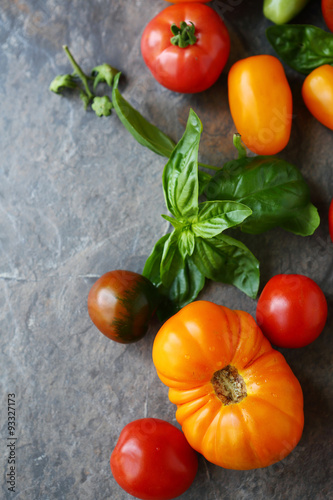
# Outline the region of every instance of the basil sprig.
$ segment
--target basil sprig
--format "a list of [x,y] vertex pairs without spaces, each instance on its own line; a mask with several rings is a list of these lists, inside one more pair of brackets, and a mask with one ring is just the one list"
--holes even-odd
[[164,169],[162,179],[166,205],[171,215],[162,215],[175,229],[160,239],[155,246],[144,267],[143,274],[153,282],[165,299],[160,308],[160,317],[165,315],[166,303],[168,314],[173,313],[196,298],[203,286],[206,278],[234,285],[253,298],[257,295],[259,284],[259,263],[246,246],[236,240],[222,234],[224,230],[240,225],[253,213],[245,204],[228,200],[206,201],[199,204],[198,155],[199,143],[202,130],[202,125],[197,115],[191,109],[188,119],[185,133],[173,151]]
[[311,25],[295,25],[288,24],[284,25],[278,25],[269,27],[266,31],[266,35],[269,41],[277,53],[285,63],[297,71],[303,74],[308,74],[313,70],[320,66],[327,64],[333,65],[333,34]]

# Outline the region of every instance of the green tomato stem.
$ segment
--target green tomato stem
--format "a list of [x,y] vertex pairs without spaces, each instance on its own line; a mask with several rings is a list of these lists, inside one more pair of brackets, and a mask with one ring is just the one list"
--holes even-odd
[[180,23],[180,28],[175,24],[171,24],[171,31],[174,36],[169,40],[172,44],[181,48],[185,48],[189,45],[193,45],[196,43],[197,39],[195,35],[195,27],[193,23],[188,24],[184,21]]
[[237,133],[233,135],[233,143],[236,148],[238,152],[238,159],[247,157],[247,154],[246,149],[241,140],[241,135]]
[[74,69],[74,73],[80,78],[82,82],[87,95],[88,96],[90,100],[94,97],[94,94],[90,91],[88,83],[88,78],[81,68],[77,63],[71,53],[67,45],[64,45],[63,48]]

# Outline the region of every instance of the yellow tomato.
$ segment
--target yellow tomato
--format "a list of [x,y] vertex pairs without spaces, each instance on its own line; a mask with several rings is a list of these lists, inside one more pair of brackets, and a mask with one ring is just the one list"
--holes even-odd
[[292,120],[292,94],[282,65],[276,57],[267,55],[259,55],[250,57],[236,62],[230,70],[228,78],[228,90],[230,111],[237,130],[246,146],[252,151],[261,155],[273,155],[281,151],[288,143],[290,136]]
[[320,122],[327,127],[333,130],[333,67],[329,65],[324,65],[317,68],[308,75],[303,83],[302,92],[303,99],[305,104],[313,116]]

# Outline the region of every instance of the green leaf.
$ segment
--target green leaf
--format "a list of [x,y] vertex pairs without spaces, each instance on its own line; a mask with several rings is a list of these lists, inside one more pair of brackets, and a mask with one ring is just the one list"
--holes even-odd
[[195,236],[193,232],[189,229],[184,229],[179,233],[178,245],[181,256],[182,255],[183,259],[185,259],[187,255],[191,256],[193,253],[195,246]]
[[155,126],[149,122],[123,98],[118,89],[119,80],[121,73],[117,73],[114,79],[112,94],[112,100],[114,108],[120,120],[125,127],[138,142],[152,151],[162,156],[169,157],[170,156],[175,146],[175,142]]
[[113,106],[108,96],[104,96],[102,97],[94,97],[93,102],[91,108],[95,111],[96,115],[100,117],[103,116],[107,116],[111,115],[111,111]]
[[333,34],[311,25],[289,25],[273,26],[269,27],[266,31],[266,35],[269,41],[277,53],[283,61],[297,71],[303,74],[308,74],[316,68],[325,64],[333,65]]
[[319,225],[320,223],[320,218],[317,210],[315,206],[310,203],[302,208],[296,210],[290,214],[290,218],[280,225],[281,227],[286,230],[298,235],[305,236],[312,235]]
[[210,181],[212,179],[212,175],[204,171],[200,170],[198,171],[199,189],[199,195],[202,195],[207,185]]
[[202,125],[198,117],[191,109],[190,111],[185,131],[183,136],[174,149],[164,169],[162,178],[165,200],[168,210],[177,218],[188,217],[196,214],[198,209],[198,194],[199,190],[198,175],[198,153],[200,137],[202,130]]
[[162,283],[160,273],[161,263],[165,242],[169,237],[169,233],[160,239],[155,245],[151,254],[148,258],[144,267],[142,274],[152,282],[157,288],[162,299],[157,310],[158,317],[163,321],[177,312],[182,307],[195,300],[197,296],[202,289],[205,283],[205,278],[194,263],[191,258],[187,257],[182,266],[178,268],[177,272],[173,281],[169,287],[165,287]]
[[251,215],[252,211],[246,205],[231,201],[209,201],[200,204],[197,222],[192,224],[192,229],[195,235],[204,238],[210,238],[217,235],[226,229],[241,224],[245,219]]
[[94,67],[91,73],[93,77],[95,75],[93,87],[95,90],[97,86],[100,83],[105,82],[110,88],[112,85],[112,83],[115,76],[119,71],[108,64],[104,64]]
[[164,286],[169,287],[174,280],[180,268],[183,267],[183,258],[180,252],[178,244],[179,235],[179,231],[173,231],[165,242],[162,256],[160,272],[161,279]]
[[212,280],[230,284],[235,286],[252,298],[256,298],[259,286],[259,262],[246,246],[239,241],[224,234],[221,234],[213,238],[209,239],[196,238],[196,244],[192,259],[202,274]]
[[61,92],[64,88],[68,88],[73,89],[78,88],[78,84],[73,76],[69,74],[64,74],[66,75],[59,75],[54,78],[50,85],[49,90],[50,90],[55,93],[60,94]]
[[[299,170],[294,166],[284,161],[274,157],[257,156],[253,158],[243,158],[229,162],[217,173],[206,187],[206,197],[211,200],[231,200],[243,203],[252,210],[252,214],[246,219],[241,228],[244,232],[258,234],[277,226],[284,227],[291,218],[302,217],[302,213],[297,211],[310,205],[310,196],[309,189]],[[312,234],[312,226],[310,226],[307,234]],[[304,232],[307,232],[303,221],[302,226]]]
[[167,215],[162,214],[161,216],[166,220],[171,223],[174,228],[177,229],[183,229],[184,225],[184,222],[178,220],[173,217],[171,217]]

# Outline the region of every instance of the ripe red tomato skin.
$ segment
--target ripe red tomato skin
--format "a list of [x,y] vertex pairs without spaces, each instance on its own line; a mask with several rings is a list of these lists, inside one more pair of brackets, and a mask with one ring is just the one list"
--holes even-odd
[[279,347],[292,348],[304,347],[314,341],[322,331],[325,325],[327,317],[327,302],[324,294],[320,288],[312,279],[302,275],[294,274],[279,274],[270,279],[264,288],[259,298],[257,305],[256,317],[258,325],[271,343]]
[[137,273],[125,270],[116,270],[106,273],[97,280],[91,288],[88,297],[88,312],[91,319],[97,328],[106,336],[112,340],[121,343],[131,343],[140,340],[147,332],[150,320],[155,310],[157,297],[156,289],[148,279]]
[[333,242],[333,198],[332,198],[329,209],[328,217],[329,225],[329,231],[332,242]]
[[[230,50],[230,39],[227,29],[219,15],[210,7],[204,4],[187,2],[169,6],[162,11],[149,22],[142,35],[141,42],[141,50],[144,61],[157,81],[163,86],[174,92],[187,93],[197,93],[205,90],[215,83],[222,71],[228,59]],[[171,27],[173,23],[178,26],[184,21],[188,23],[193,22],[195,26],[196,43],[185,48],[174,46],[170,41],[172,36]]]
[[322,0],[321,6],[322,10],[322,13],[326,24],[329,29],[329,30],[333,32],[333,0]]
[[192,449],[179,429],[165,421],[153,418],[144,418],[131,422],[125,426],[111,455],[110,462],[111,471],[118,484],[126,491],[137,498],[145,500],[170,500],[184,493],[192,483],[196,475],[198,464],[196,452]]

